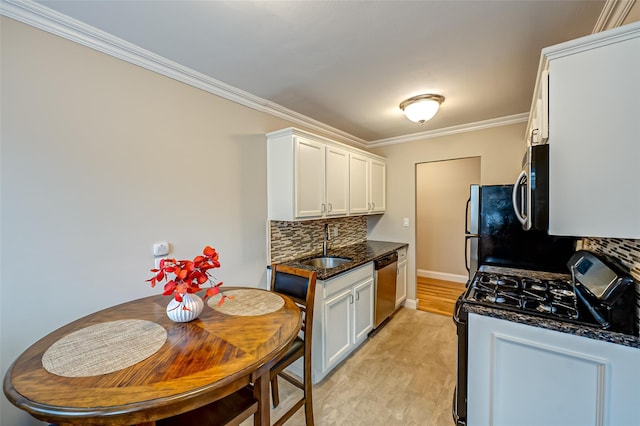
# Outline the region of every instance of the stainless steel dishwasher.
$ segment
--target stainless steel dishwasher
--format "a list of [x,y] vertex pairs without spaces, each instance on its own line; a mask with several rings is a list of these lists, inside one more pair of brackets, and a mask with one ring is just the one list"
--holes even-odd
[[375,279],[374,283],[375,289],[375,309],[374,328],[376,328],[392,314],[395,308],[396,290],[397,264],[398,257],[396,251],[390,254],[374,260]]

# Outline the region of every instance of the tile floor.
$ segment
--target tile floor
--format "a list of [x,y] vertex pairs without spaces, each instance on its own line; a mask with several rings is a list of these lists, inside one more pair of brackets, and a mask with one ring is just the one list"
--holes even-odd
[[[320,426],[336,425],[355,426],[386,426],[399,425],[452,426],[451,407],[456,371],[456,340],[455,327],[450,317],[409,309],[401,308],[393,318],[319,384],[315,385],[313,397],[315,425]],[[272,419],[294,402],[295,392],[300,392],[284,380],[280,380],[281,405],[272,412]],[[290,426],[301,426],[305,424],[304,412],[301,408],[286,424]],[[253,421],[246,421],[242,426],[251,425]]]

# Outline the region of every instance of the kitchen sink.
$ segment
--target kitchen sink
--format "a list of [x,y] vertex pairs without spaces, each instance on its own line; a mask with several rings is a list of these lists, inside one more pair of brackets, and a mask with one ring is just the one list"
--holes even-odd
[[299,262],[301,263],[310,266],[318,268],[330,269],[344,264],[353,261],[349,258],[330,256],[322,256],[320,257],[316,257]]

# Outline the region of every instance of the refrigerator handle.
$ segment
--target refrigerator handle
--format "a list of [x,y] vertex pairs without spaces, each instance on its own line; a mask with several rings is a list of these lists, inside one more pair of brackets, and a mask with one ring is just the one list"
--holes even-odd
[[468,273],[469,271],[470,273],[470,267],[468,259],[469,257],[469,249],[470,243],[469,245],[469,240],[473,238],[479,238],[479,234],[471,234],[467,233],[466,235],[465,233],[465,267]]
[[469,234],[470,233],[468,220],[469,216],[469,210],[471,199],[471,197],[470,196],[466,203],[465,214],[465,234]]
[[465,251],[464,255],[465,261],[465,267],[468,273],[469,271],[470,273],[470,268],[468,260],[468,256],[469,238],[467,237],[465,237]]
[[517,194],[522,184],[522,179],[526,176],[526,172],[524,169],[519,175],[513,188],[512,195],[513,208],[516,216],[519,222],[524,225],[526,221],[526,218],[522,216],[520,210],[519,206],[517,202]]

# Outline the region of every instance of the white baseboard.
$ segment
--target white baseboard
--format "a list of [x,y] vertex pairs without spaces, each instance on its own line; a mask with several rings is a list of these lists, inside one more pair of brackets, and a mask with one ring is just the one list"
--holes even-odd
[[403,306],[410,309],[417,309],[418,301],[417,299],[411,299],[407,298],[402,304],[402,306]]
[[423,270],[417,269],[417,277],[432,278],[442,280],[455,282],[462,283],[466,283],[468,279],[467,275],[462,275],[452,274],[427,270]]

